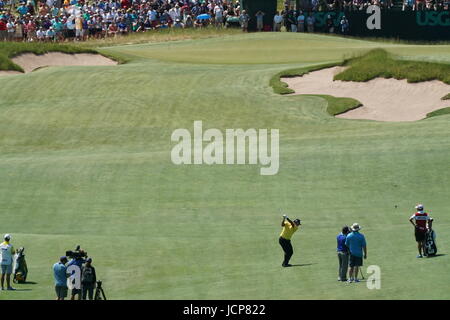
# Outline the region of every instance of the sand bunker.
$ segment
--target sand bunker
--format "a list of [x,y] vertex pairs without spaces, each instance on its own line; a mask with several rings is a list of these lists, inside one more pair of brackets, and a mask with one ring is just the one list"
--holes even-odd
[[336,116],[337,118],[358,119],[365,119],[383,121],[414,121],[426,118],[427,113],[446,107],[450,107],[450,102],[440,99],[450,92],[450,86],[442,82],[437,80],[418,83],[409,83],[405,80],[387,79],[379,78],[364,82],[333,81],[333,76],[344,69],[341,67],[334,67],[312,72],[301,77],[287,78],[280,79],[298,94],[322,94],[331,95],[337,97],[347,97],[356,99],[364,105],[358,108]]
[[20,72],[16,71],[12,71],[6,70],[8,71],[2,70],[0,70],[0,76],[5,76],[19,74],[23,74]]
[[111,59],[105,57],[99,54],[90,54],[86,53],[76,54],[69,54],[57,52],[52,52],[41,55],[37,55],[30,53],[22,54],[12,58],[12,61],[23,68],[25,72],[30,72],[38,68],[52,66],[106,66],[115,65],[118,63]]

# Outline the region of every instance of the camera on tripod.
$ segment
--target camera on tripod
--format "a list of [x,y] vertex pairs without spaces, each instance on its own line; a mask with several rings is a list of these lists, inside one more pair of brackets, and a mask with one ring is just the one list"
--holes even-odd
[[66,251],[66,256],[72,259],[78,259],[82,258],[87,257],[87,252],[83,251],[85,250],[80,249],[80,245],[78,245],[74,251],[68,250],[70,251]]
[[95,295],[94,296],[94,300],[106,300],[106,297],[104,291],[102,287],[102,280],[101,282],[100,280],[96,282],[97,286],[96,287]]

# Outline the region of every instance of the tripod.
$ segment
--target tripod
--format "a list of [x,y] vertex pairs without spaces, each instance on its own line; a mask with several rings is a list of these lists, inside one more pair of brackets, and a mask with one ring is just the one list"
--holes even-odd
[[97,281],[96,292],[95,290],[94,300],[107,300],[103,289],[102,287],[102,283],[101,281]]

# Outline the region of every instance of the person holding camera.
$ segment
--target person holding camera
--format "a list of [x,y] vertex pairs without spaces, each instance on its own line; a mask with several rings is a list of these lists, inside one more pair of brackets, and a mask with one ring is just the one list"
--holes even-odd
[[283,215],[283,220],[281,224],[283,228],[279,239],[279,243],[282,248],[284,252],[284,260],[281,267],[290,267],[292,266],[289,261],[293,254],[293,248],[291,243],[291,239],[292,235],[296,232],[301,224],[300,219],[296,219],[292,221],[285,215]]
[[96,281],[96,274],[95,269],[92,265],[92,259],[88,258],[82,268],[81,275],[81,284],[82,296],[82,300],[86,300],[87,295],[89,299],[89,300],[93,300],[93,295],[95,287]]
[[84,263],[86,262],[85,257],[87,257],[87,253],[83,250],[77,247],[76,251],[72,252],[66,252],[71,254],[71,258],[72,258],[69,262],[67,266],[67,272],[71,274],[68,280],[72,282],[72,286],[68,285],[71,289],[71,300],[75,300],[75,296],[79,295],[78,296],[78,300],[81,300],[81,271]]

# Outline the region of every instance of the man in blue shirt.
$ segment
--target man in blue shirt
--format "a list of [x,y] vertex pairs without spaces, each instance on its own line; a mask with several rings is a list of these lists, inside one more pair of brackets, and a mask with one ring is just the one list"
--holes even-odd
[[66,274],[67,267],[66,269],[67,258],[63,255],[58,262],[53,265],[53,269],[55,284],[55,289],[57,296],[56,300],[64,300],[65,297],[67,297],[68,288],[67,287],[67,272]]
[[366,241],[364,235],[359,233],[359,230],[362,228],[356,223],[354,223],[351,228],[352,232],[348,235],[346,239],[345,244],[349,249],[350,253],[350,265],[349,278],[348,282],[360,282],[357,278],[359,269],[363,264],[363,251],[364,253],[364,259],[368,258],[367,257],[367,250]]
[[338,281],[347,281],[347,272],[348,268],[349,252],[348,248],[345,244],[346,238],[349,233],[350,233],[350,229],[348,226],[344,226],[341,233],[337,236],[337,249],[339,265]]

